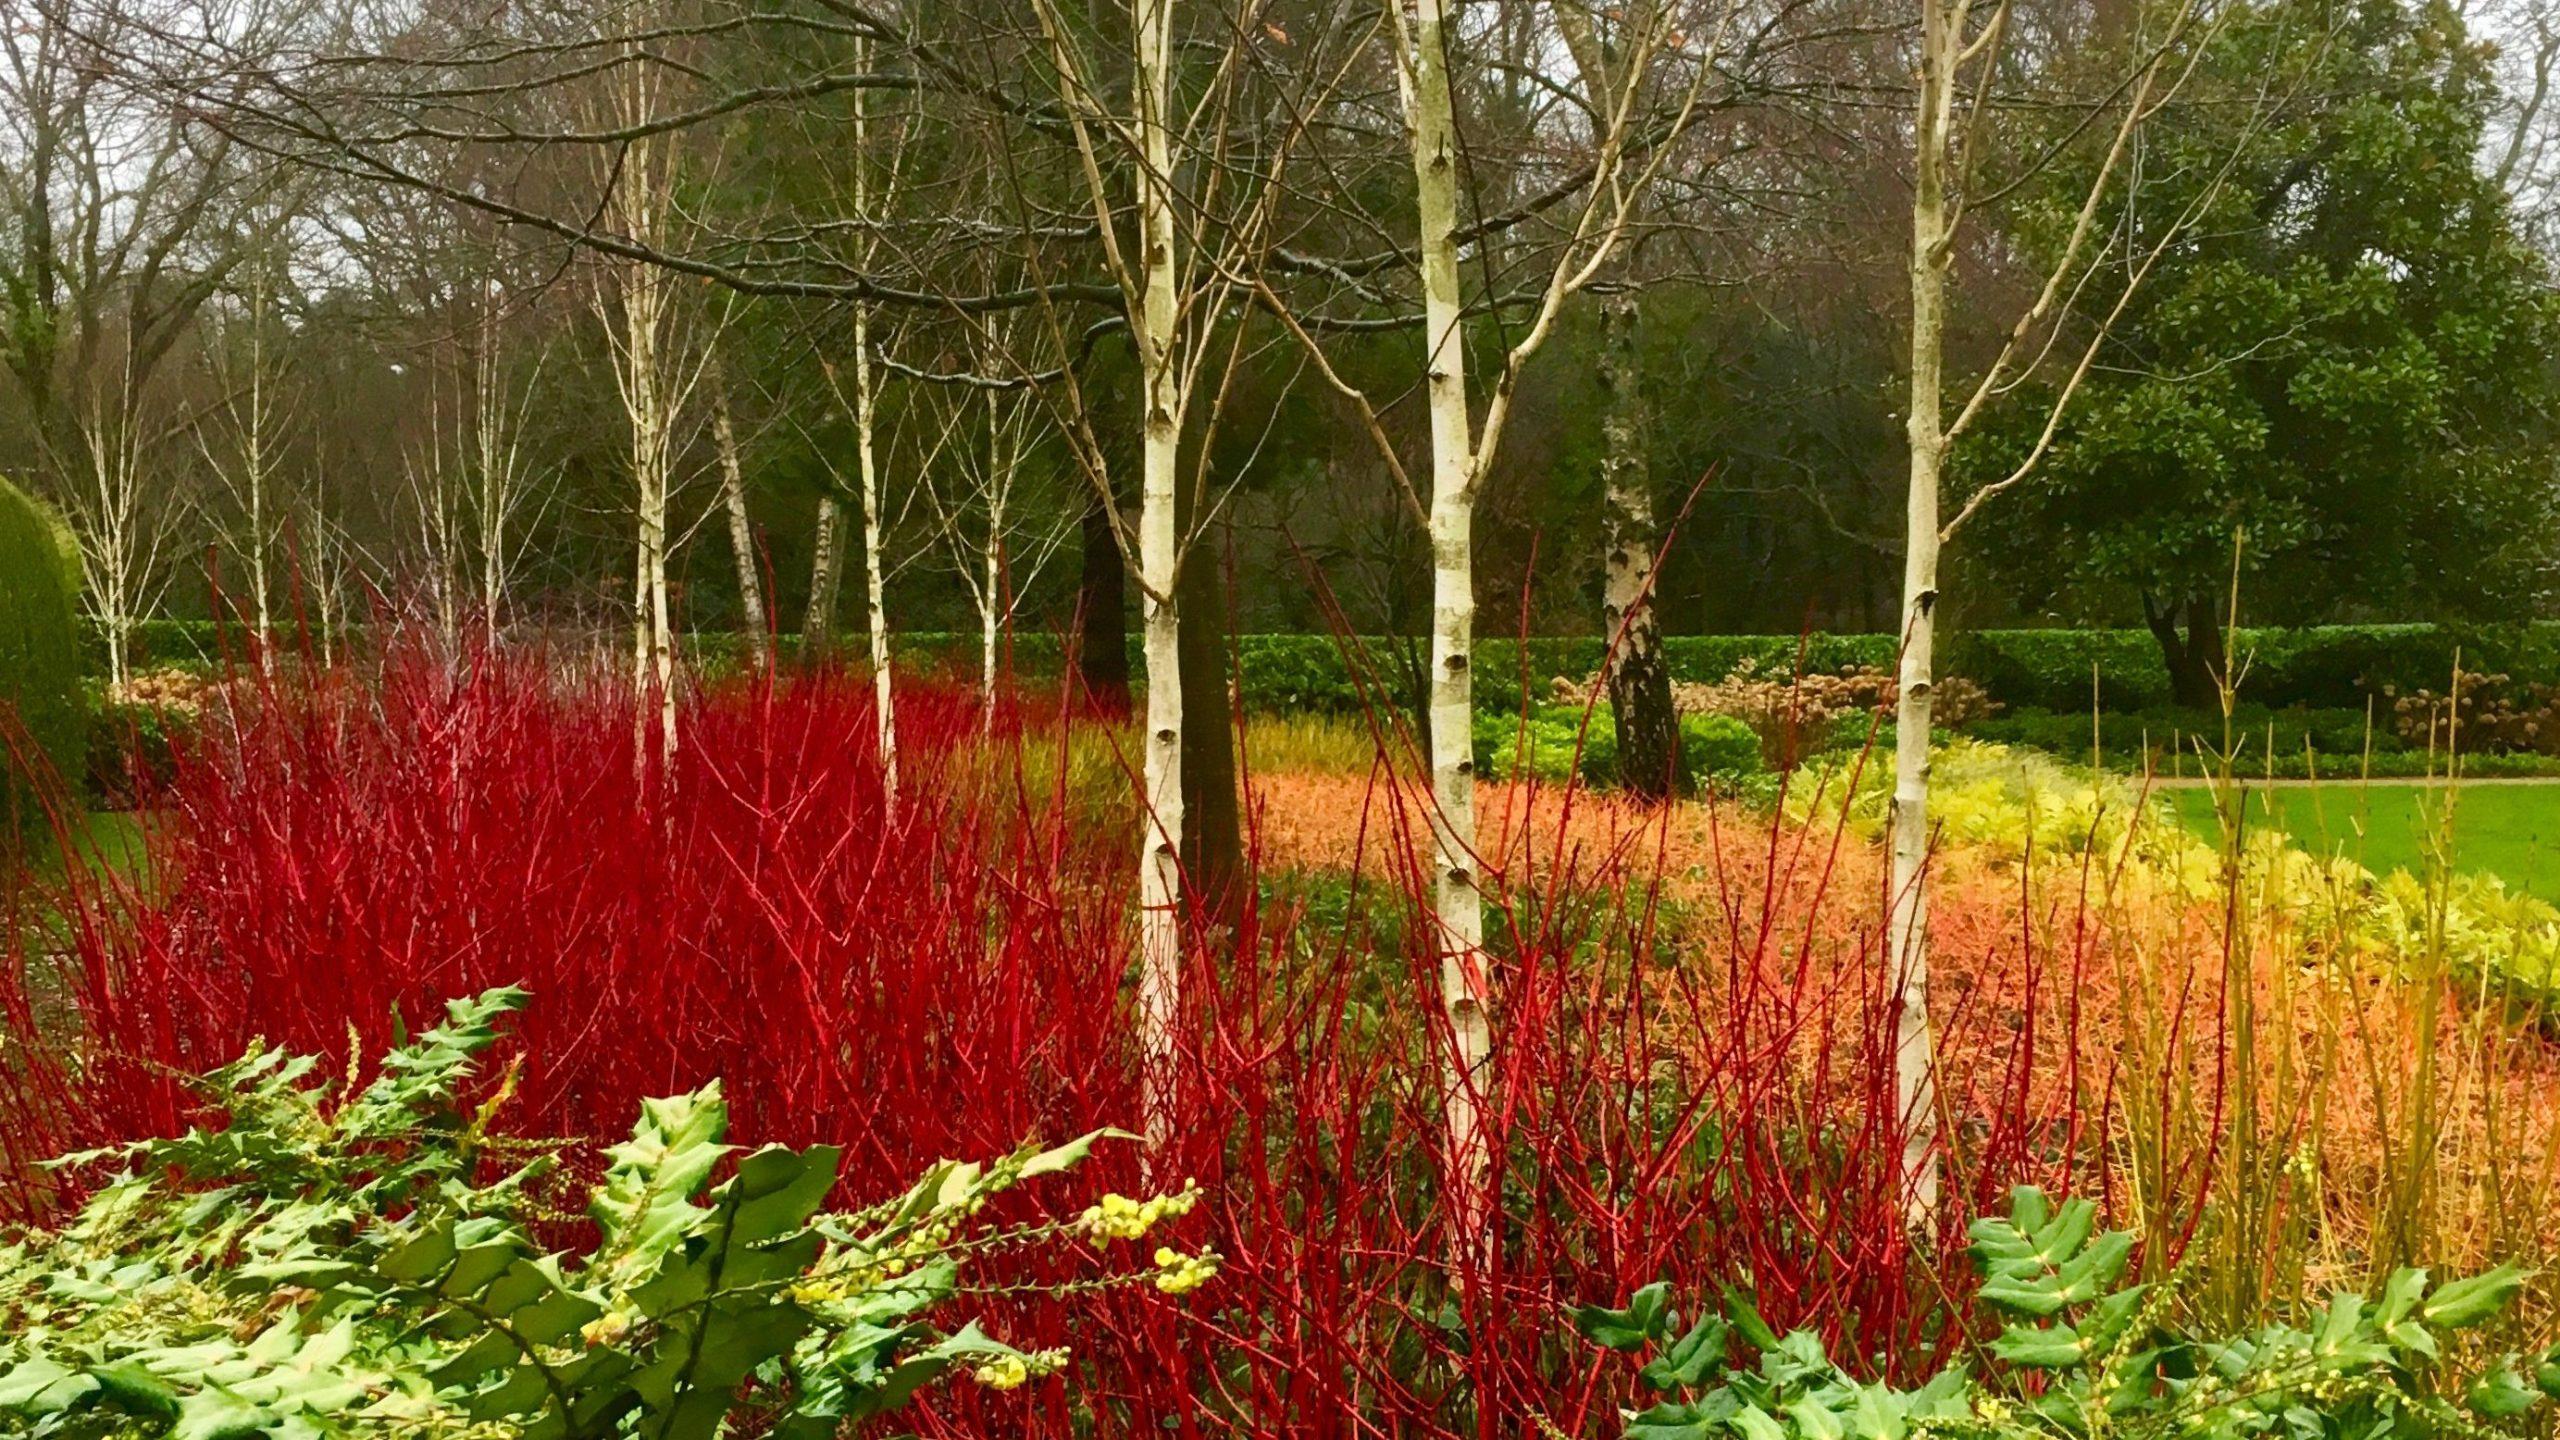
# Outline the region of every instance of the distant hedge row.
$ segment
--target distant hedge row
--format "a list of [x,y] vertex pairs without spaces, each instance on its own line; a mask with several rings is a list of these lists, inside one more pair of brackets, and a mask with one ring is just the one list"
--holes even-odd
[[[2465,669],[2508,673],[2520,680],[2560,683],[2560,621],[2498,626],[2350,625],[2241,630],[2240,643],[2249,656],[2243,695],[2257,705],[2361,709],[2368,697],[2421,688],[2446,689],[2458,653]],[[1945,638],[1939,648],[1942,672],[1972,679],[2010,709],[2088,710],[2094,669],[2098,699],[2107,710],[2151,709],[2170,703],[2169,683],[2152,636],[2137,629],[1978,630]],[[1257,634],[1238,637],[1245,705],[1251,709],[1358,710],[1372,698],[1396,703],[1408,695],[1427,654],[1422,641],[1371,637],[1343,643],[1324,635]],[[1880,634],[1819,634],[1810,636],[1675,636],[1664,641],[1675,680],[1713,682],[1750,660],[1766,673],[1894,664],[1897,637]],[[1583,676],[1595,669],[1605,647],[1595,636],[1482,641],[1477,648],[1478,693],[1486,707],[1514,706],[1525,691],[1542,700],[1553,676]],[[201,663],[225,654],[224,631],[209,622],[158,621],[139,626],[133,646],[141,663]],[[978,663],[978,637],[968,633],[914,632],[897,636],[898,650],[912,663],[970,673]],[[1013,673],[1033,680],[1058,675],[1065,655],[1060,636],[1025,632],[1008,643]],[[745,655],[741,636],[700,633],[687,642],[698,659],[718,666]],[[1362,674],[1378,689],[1364,693]]]

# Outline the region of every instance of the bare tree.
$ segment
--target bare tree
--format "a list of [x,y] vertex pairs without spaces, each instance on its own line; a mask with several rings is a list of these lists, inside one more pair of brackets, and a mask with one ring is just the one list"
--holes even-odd
[[[1944,353],[1949,314],[1949,272],[1968,210],[2022,185],[2020,176],[1988,183],[1976,172],[2000,113],[1995,81],[2013,26],[2012,0],[1977,17],[1971,0],[1922,0],[1913,156],[1907,432],[1909,465],[1887,909],[1887,989],[1895,1014],[1896,1099],[1904,1127],[1906,1208],[1915,1230],[1939,1220],[1939,1122],[1928,993],[1929,785],[1940,559],[1944,545],[1987,504],[2032,476],[2106,339],[2157,261],[2187,236],[2240,152],[2235,147],[2214,182],[2148,237],[2097,234],[2101,208],[2112,190],[2137,182],[2128,162],[2145,122],[2174,100],[2204,53],[2194,40],[2210,19],[2205,0],[2173,0],[2140,8],[2127,40],[2130,58],[2075,107],[2086,118],[2039,159],[2050,164],[2084,128],[2104,141],[2070,227],[1998,350],[1950,416],[1946,410]],[[1954,517],[1941,519],[1941,496],[1948,457],[1956,443],[2029,370],[2041,364],[2058,373],[2040,430],[2025,456],[2005,474],[1975,489]],[[2251,114],[2264,114],[2279,77],[2268,76]]]
[[[706,342],[689,355],[685,330],[689,311],[676,274],[642,258],[609,258],[594,297],[613,359],[612,371],[628,431],[634,511],[634,682],[648,703],[635,719],[635,745],[644,763],[653,747],[660,767],[670,766],[678,749],[674,626],[669,585],[672,504],[682,412],[717,347]],[[655,250],[678,244],[677,190],[683,162],[681,134],[651,132],[648,124],[671,103],[668,90],[683,74],[683,67],[636,40],[621,45],[606,79],[603,103],[610,124],[636,132],[612,151],[603,205],[616,230]],[[649,710],[654,708],[655,734],[651,735]]]
[[275,262],[248,265],[239,314],[212,347],[217,382],[222,392],[215,407],[226,443],[217,447],[214,436],[199,428],[196,439],[208,468],[231,499],[234,519],[228,541],[249,583],[252,616],[262,665],[274,640],[274,563],[290,506],[286,470],[286,426],[292,421],[276,313],[283,278]]
[[[1387,470],[1426,522],[1433,596],[1426,728],[1442,1005],[1450,1048],[1445,1109],[1460,1244],[1472,1246],[1490,1216],[1492,1156],[1485,1134],[1482,1091],[1493,1046],[1490,959],[1485,947],[1473,756],[1475,585],[1473,534],[1479,493],[1500,449],[1526,367],[1551,337],[1564,307],[1609,267],[1670,152],[1667,141],[1690,126],[1707,91],[1730,5],[1711,0],[1701,9],[1649,5],[1618,12],[1605,42],[1588,15],[1560,3],[1538,7],[1558,50],[1572,58],[1568,107],[1582,128],[1569,138],[1581,157],[1549,195],[1564,217],[1536,252],[1534,279],[1516,291],[1484,295],[1477,304],[1520,316],[1491,376],[1480,417],[1471,404],[1462,268],[1469,245],[1484,247],[1508,227],[1461,223],[1467,176],[1454,94],[1453,59],[1469,50],[1450,7],[1438,0],[1414,0],[1412,7],[1386,6],[1411,171],[1418,245],[1410,252],[1421,290],[1424,392],[1429,434],[1429,495],[1418,493],[1376,403],[1326,358],[1313,306],[1289,304],[1267,268],[1258,293],[1309,352],[1323,378],[1359,414]],[[1338,263],[1295,267],[1334,281],[1358,272]]]
[[540,514],[540,476],[527,450],[528,412],[539,394],[545,357],[538,352],[520,387],[510,379],[507,326],[501,287],[495,273],[481,278],[470,350],[470,398],[471,480],[468,507],[478,565],[478,609],[484,638],[493,645],[500,635],[515,578],[524,558],[525,532]]
[[156,611],[172,583],[177,533],[193,507],[165,468],[164,451],[186,422],[156,417],[146,403],[141,376],[130,366],[93,379],[76,415],[76,454],[87,467],[67,487],[65,512],[82,556],[88,612],[105,643],[110,684],[120,688],[131,679],[131,638],[135,625]]
[[[940,387],[931,393],[939,416],[935,448],[917,471],[939,548],[970,599],[979,619],[980,681],[987,722],[992,723],[997,699],[999,638],[1013,623],[1019,592],[1031,584],[1081,523],[1080,510],[1039,472],[1033,457],[1045,428],[1041,406],[1023,389]],[[989,355],[1022,342],[998,334],[992,317],[982,331]]]
[[[122,679],[127,634],[166,590],[170,529],[189,508],[181,497],[147,493],[175,478],[157,448],[185,433],[147,414],[159,371],[244,257],[267,254],[292,205],[264,203],[292,181],[284,174],[251,166],[229,141],[179,108],[127,85],[115,61],[124,42],[152,34],[186,12],[175,5],[130,0],[76,24],[52,5],[23,6],[0,29],[0,247],[0,364],[25,407],[28,466],[83,527],[90,584],[113,588],[89,602],[109,632],[111,666]],[[272,41],[278,13],[259,0],[204,8],[242,54],[260,53]]]

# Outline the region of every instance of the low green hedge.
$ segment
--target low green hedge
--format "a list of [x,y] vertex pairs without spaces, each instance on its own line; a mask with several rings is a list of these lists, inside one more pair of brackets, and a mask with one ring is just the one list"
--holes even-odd
[[[2560,684],[2560,622],[2539,621],[2501,626],[2349,625],[2241,630],[2237,639],[2249,657],[2243,699],[2276,708],[2363,709],[2367,700],[2417,689],[2445,690],[2458,655],[2466,670],[2508,673],[2521,680]],[[2012,629],[1953,633],[1939,644],[1940,671],[1975,681],[2007,709],[2087,714],[2095,670],[2097,699],[2109,711],[2150,711],[2170,705],[2170,687],[2156,644],[2147,631],[2127,629]],[[1248,708],[1344,712],[1409,702],[1426,666],[1424,641],[1366,636],[1344,643],[1329,635],[1255,634],[1236,637]],[[1665,655],[1676,680],[1712,682],[1750,661],[1766,674],[1894,665],[1898,642],[1889,634],[1666,636]],[[1599,637],[1540,637],[1525,641],[1485,638],[1476,649],[1479,708],[1517,713],[1522,698],[1543,703],[1553,676],[1589,676],[1605,652]],[[137,627],[134,646],[140,663],[204,664],[228,653],[222,628],[210,622],[153,621]],[[971,632],[903,632],[894,638],[901,659],[921,667],[975,674],[980,640]],[[1062,670],[1066,646],[1055,633],[1025,630],[1007,641],[1006,661],[1015,675],[1034,680],[1053,678]],[[733,633],[700,633],[684,642],[698,662],[716,668],[741,661],[747,641]],[[858,655],[860,637],[846,635],[837,642]],[[785,636],[782,650],[797,653],[797,637]]]

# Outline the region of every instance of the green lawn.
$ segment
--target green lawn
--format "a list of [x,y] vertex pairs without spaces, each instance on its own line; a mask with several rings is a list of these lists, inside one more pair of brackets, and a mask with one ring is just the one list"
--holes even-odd
[[[2439,824],[2447,793],[2437,786],[2352,782],[2257,788],[2251,795],[2251,824],[2274,821],[2314,853],[2342,853],[2380,874],[2399,868],[2422,874],[2426,840]],[[2493,872],[2512,886],[2560,902],[2560,782],[2464,786],[2455,801],[2453,863],[2455,869]],[[2217,834],[2210,791],[2184,787],[2170,792],[2182,821],[2209,839]]]
[[96,811],[85,814],[83,827],[71,837],[73,851],[89,868],[131,871],[142,859],[143,833],[141,820],[129,811]]

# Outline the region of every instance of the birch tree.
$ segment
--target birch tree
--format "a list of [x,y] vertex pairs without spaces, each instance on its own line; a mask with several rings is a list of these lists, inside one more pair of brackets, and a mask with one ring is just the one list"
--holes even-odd
[[1638,795],[1665,800],[1684,789],[1679,730],[1654,602],[1656,550],[1663,538],[1653,510],[1638,329],[1638,296],[1625,293],[1602,303],[1599,372],[1609,405],[1602,422],[1603,540],[1603,634],[1609,645],[1605,662],[1622,788]]
[[[1730,7],[1718,5],[1699,16],[1653,5],[1620,12],[1615,45],[1604,48],[1585,15],[1560,4],[1550,18],[1576,59],[1580,112],[1590,117],[1589,157],[1544,277],[1519,306],[1526,316],[1493,373],[1480,419],[1472,412],[1460,277],[1462,161],[1450,59],[1466,50],[1445,0],[1414,0],[1410,10],[1389,6],[1414,181],[1430,471],[1426,518],[1432,567],[1433,608],[1427,710],[1436,929],[1449,1057],[1444,1101],[1458,1234],[1471,1247],[1490,1218],[1493,1159],[1486,1133],[1482,1090],[1493,1048],[1491,964],[1483,933],[1482,860],[1477,850],[1472,739],[1475,611],[1472,533],[1478,494],[1501,443],[1524,368],[1549,339],[1565,303],[1590,286],[1615,254],[1676,137],[1696,116]],[[1356,402],[1391,469],[1402,481],[1404,470],[1371,404],[1327,364],[1325,377]],[[1666,86],[1657,69],[1677,72]],[[1658,110],[1644,102],[1668,94]]]
[[521,564],[528,522],[539,519],[536,472],[526,448],[528,410],[538,395],[545,358],[538,352],[521,387],[511,384],[501,286],[494,275],[483,277],[474,309],[476,325],[470,352],[470,481],[468,507],[476,554],[479,617],[485,641],[494,646],[500,636],[512,583]]
[[[936,390],[938,439],[918,474],[940,551],[970,599],[979,621],[979,674],[985,721],[992,725],[998,693],[999,641],[1014,619],[1018,593],[1034,581],[1081,523],[1081,514],[1032,471],[1042,431],[1040,406],[1022,389],[973,388]],[[989,321],[982,344],[991,355],[1009,343]]]
[[[897,790],[897,752],[889,627],[885,599],[889,565],[879,463],[878,375],[873,360],[869,306],[853,305],[854,379],[849,391],[832,361],[821,355],[820,364],[841,409],[851,418],[855,455],[853,487],[861,528],[865,584],[865,630],[874,696],[875,746],[883,767],[885,788],[893,801]],[[835,491],[846,487],[838,465],[821,452]],[[835,546],[837,537],[821,531],[821,546]],[[822,509],[821,526],[829,519]]]
[[[106,634],[112,678],[123,681],[131,626],[154,610],[169,585],[175,526],[193,510],[162,450],[188,434],[186,424],[155,415],[165,366],[194,332],[198,313],[227,287],[243,261],[270,254],[292,203],[274,203],[290,173],[255,165],[194,111],[141,91],[113,62],[191,18],[189,8],[138,0],[90,16],[43,4],[15,7],[0,28],[0,368],[22,407],[36,486],[60,502],[81,542],[92,614]],[[274,40],[280,13],[257,0],[218,9],[228,49],[254,63]],[[207,88],[209,96],[233,94],[234,76]]]
[[[1885,988],[1892,1012],[1896,1103],[1904,1131],[1902,1169],[1907,1220],[1916,1232],[1929,1233],[1940,1220],[1940,1135],[1929,984],[1930,744],[1942,547],[1983,505],[2027,479],[2042,458],[2105,339],[2157,260],[2181,240],[2208,204],[2200,197],[2159,228],[2153,241],[2119,256],[2120,284],[2092,295],[2101,268],[2089,258],[2095,223],[2111,187],[2126,183],[2126,160],[2145,121],[2173,99],[2202,52],[2180,46],[2204,17],[2203,0],[2183,0],[2144,9],[2135,27],[2131,64],[2083,110],[2095,121],[2113,113],[2090,184],[2031,302],[2019,311],[1996,355],[1949,415],[1944,378],[1950,270],[1977,178],[1974,167],[1994,118],[1993,83],[2013,16],[2010,0],[1977,17],[1971,0],[1921,0],[1913,137],[1912,221],[1908,262],[1910,304],[1906,433],[1909,464],[1895,724],[1895,780],[1889,813]],[[2061,372],[2040,433],[2013,470],[1974,491],[1954,518],[1941,519],[1942,492],[1949,452],[1992,404],[2038,364]],[[2088,306],[2076,336],[2059,323]],[[2111,233],[2100,248],[2113,252],[2119,239]]]
[[207,465],[232,501],[231,547],[248,584],[260,663],[265,666],[275,635],[272,567],[290,506],[285,473],[285,428],[290,419],[275,312],[283,279],[270,261],[250,267],[238,317],[216,340],[216,382],[223,390],[216,404],[225,444],[200,429],[195,439]]
[[[633,681],[643,709],[635,718],[635,750],[644,765],[653,750],[661,769],[671,766],[677,751],[674,637],[668,578],[680,416],[716,347],[712,342],[687,355],[678,277],[663,266],[634,258],[609,261],[595,298],[611,351],[613,376],[627,428],[635,517]],[[632,135],[615,151],[603,206],[616,230],[653,249],[673,246],[680,220],[674,209],[681,155],[681,135],[655,129],[649,122],[666,108],[673,66],[636,42],[625,49],[607,80],[608,112]]]
[[78,407],[75,453],[86,467],[70,479],[65,514],[83,561],[86,607],[105,644],[109,684],[120,689],[130,681],[132,634],[136,624],[156,611],[174,580],[172,564],[178,532],[189,511],[188,502],[162,468],[162,452],[175,435],[173,426],[154,420],[146,404],[142,377],[129,365],[100,378]]
[[[1138,512],[1133,535],[1118,514],[1109,456],[1073,362],[1037,378],[1013,361],[1023,381],[1039,380],[1066,444],[1108,513],[1123,553],[1135,558],[1146,687],[1140,794],[1138,1023],[1147,1057],[1146,1120],[1153,1134],[1168,1121],[1173,1029],[1179,1009],[1188,897],[1180,859],[1186,821],[1183,782],[1185,724],[1179,588],[1194,539],[1208,527],[1220,502],[1206,492],[1206,441],[1186,492],[1182,453],[1198,399],[1233,378],[1246,341],[1238,309],[1267,248],[1283,177],[1301,133],[1297,122],[1260,132],[1241,124],[1250,37],[1273,34],[1258,6],[1210,15],[1195,33],[1177,22],[1178,0],[1130,0],[1126,41],[1127,105],[1111,105],[1085,31],[1052,0],[1034,4],[1092,222],[1092,234],[1137,356]],[[1297,117],[1321,110],[1350,62],[1347,53],[1311,43],[1295,50],[1306,82],[1292,99]],[[1078,354],[1077,331],[1062,318],[1058,286],[1042,287],[1043,346],[1061,357]],[[1195,83],[1177,104],[1174,82],[1187,56]],[[1220,410],[1213,398],[1198,423],[1213,429]]]
[[[852,302],[854,388],[852,397],[865,565],[865,619],[874,696],[876,738],[888,800],[894,805],[898,787],[898,761],[892,671],[886,603],[886,566],[877,446],[878,387],[872,350],[872,306],[866,298]],[[851,96],[851,203],[856,221],[867,221],[894,199],[893,194],[874,195],[871,177],[869,92],[858,88]],[[872,62],[872,41],[865,35],[855,41],[855,66],[866,69]],[[888,170],[887,189],[894,191],[900,167],[893,162]],[[867,241],[860,259],[867,267],[873,256]]]
[[754,527],[750,518],[741,454],[726,377],[713,361],[709,370],[714,436],[721,476],[722,503],[735,565],[744,623],[755,662],[762,669],[770,669],[774,661],[773,644],[766,607]]

